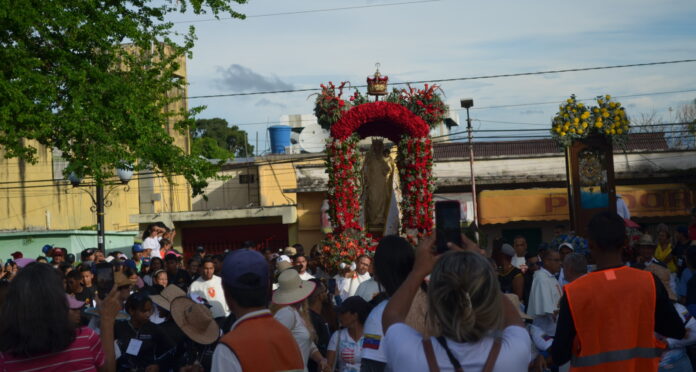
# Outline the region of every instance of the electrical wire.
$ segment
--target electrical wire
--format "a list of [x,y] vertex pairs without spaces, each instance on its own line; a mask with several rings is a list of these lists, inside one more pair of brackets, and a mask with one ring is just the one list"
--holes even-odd
[[[281,16],[328,12],[334,12],[359,9],[385,7],[407,5],[438,2],[442,0],[421,0],[419,1],[413,1],[390,3],[375,4],[358,6],[340,7],[334,8],[312,9],[296,11],[281,12],[261,14],[251,15],[245,15],[245,18],[257,18]],[[215,18],[196,20],[196,19],[171,22],[174,24],[180,24],[184,23],[186,24],[237,19],[233,17],[218,17],[220,18]]]
[[[599,66],[564,69],[548,70],[531,72],[485,75],[466,77],[446,78],[393,83],[392,85],[403,85],[427,83],[438,83],[458,81],[465,81],[516,77],[541,75],[574,72],[628,68],[661,65],[688,63],[696,62],[696,59],[684,59],[682,60],[656,61],[656,62],[637,63],[617,65]],[[293,89],[266,91],[246,92],[209,95],[190,96],[182,98],[190,100],[193,99],[231,97],[257,95],[305,92],[315,92],[321,90],[317,88],[308,88],[306,89]],[[366,85],[354,85],[353,88],[361,88],[366,87]]]

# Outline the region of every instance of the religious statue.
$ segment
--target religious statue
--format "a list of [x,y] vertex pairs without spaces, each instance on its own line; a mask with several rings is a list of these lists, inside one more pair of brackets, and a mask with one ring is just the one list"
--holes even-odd
[[385,150],[383,141],[380,139],[373,139],[370,151],[366,153],[363,165],[363,194],[365,223],[370,230],[384,227],[392,195],[394,170],[396,168],[393,160],[390,155],[388,150]]

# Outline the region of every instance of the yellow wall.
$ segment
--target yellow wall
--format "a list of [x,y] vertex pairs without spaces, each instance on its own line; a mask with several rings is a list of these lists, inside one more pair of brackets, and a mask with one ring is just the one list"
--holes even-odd
[[294,164],[289,162],[277,163],[274,164],[275,159],[269,159],[269,162],[258,162],[260,202],[261,206],[291,205],[296,204],[297,197],[295,193],[287,193],[282,190],[286,189],[297,188],[297,183]]
[[[244,208],[251,203],[257,205],[259,200],[258,185],[258,178],[256,166],[252,164],[250,167],[238,168],[223,171],[218,174],[227,178],[223,180],[211,180],[205,191],[206,200],[203,196],[197,196],[192,201],[192,210],[196,211],[216,209],[231,209]],[[240,175],[248,175],[246,174],[254,175],[254,182],[249,184],[245,184],[240,183]]]
[[307,252],[314,245],[320,242],[325,237],[321,230],[321,208],[323,200],[326,199],[326,192],[313,192],[311,193],[302,193],[298,194],[298,203],[297,207],[298,221],[298,242],[304,246]]

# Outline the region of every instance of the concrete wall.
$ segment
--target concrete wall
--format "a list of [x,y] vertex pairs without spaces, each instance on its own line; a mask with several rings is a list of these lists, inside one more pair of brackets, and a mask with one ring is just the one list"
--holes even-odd
[[[93,248],[97,246],[96,231],[64,230],[62,231],[38,232],[23,232],[5,233],[0,236],[0,259],[5,260],[10,259],[10,254],[16,251],[21,251],[26,258],[35,258],[43,254],[41,249],[44,245],[48,244],[66,248],[68,252],[76,255],[76,259],[79,260],[80,254],[83,249],[89,248]],[[138,231],[125,231],[123,232],[112,232],[106,233],[105,242],[107,249],[107,253],[111,251],[118,250],[130,255],[131,248]]]
[[[224,180],[211,180],[205,191],[205,195],[207,199],[202,196],[195,197],[192,201],[192,210],[196,211],[205,210],[244,208],[251,204],[258,205],[259,195],[259,187],[257,167],[253,164],[247,168],[236,168],[218,173],[223,176],[228,178]],[[240,175],[251,175],[254,179],[254,183],[241,183]]]

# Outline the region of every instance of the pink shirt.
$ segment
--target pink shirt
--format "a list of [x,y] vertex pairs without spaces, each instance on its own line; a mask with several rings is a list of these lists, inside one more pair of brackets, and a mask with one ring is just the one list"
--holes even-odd
[[105,363],[105,359],[100,339],[94,331],[87,327],[82,327],[76,331],[76,337],[72,344],[65,350],[59,352],[47,354],[26,358],[16,358],[8,353],[0,353],[0,370],[5,371],[70,371],[74,372],[85,371],[95,371]]

